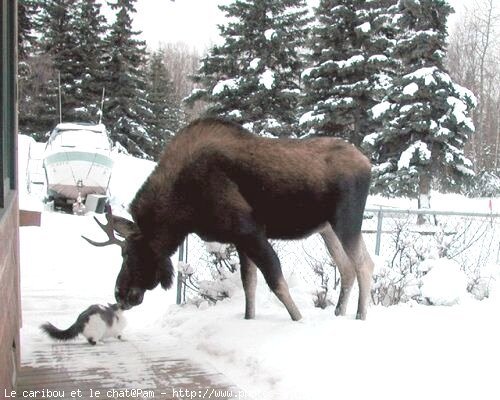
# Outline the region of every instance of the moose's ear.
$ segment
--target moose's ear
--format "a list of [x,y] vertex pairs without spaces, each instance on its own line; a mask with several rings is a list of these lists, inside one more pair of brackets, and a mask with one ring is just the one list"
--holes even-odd
[[126,238],[132,233],[137,231],[137,225],[133,222],[128,220],[128,219],[118,216],[114,216],[113,214],[112,218],[113,224],[113,229],[121,236],[125,238]]

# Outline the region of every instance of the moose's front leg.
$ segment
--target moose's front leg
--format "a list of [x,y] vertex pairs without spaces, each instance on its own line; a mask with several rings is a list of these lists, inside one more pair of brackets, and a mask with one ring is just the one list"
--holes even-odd
[[250,258],[261,271],[269,287],[284,305],[289,313],[292,320],[297,321],[302,318],[301,314],[294,302],[289,292],[288,286],[283,276],[279,260],[275,252],[263,234],[253,234],[247,236],[241,240],[237,247]]
[[238,250],[240,261],[240,269],[242,282],[245,295],[246,306],[245,307],[245,319],[255,319],[255,296],[257,280],[257,270],[255,265],[244,252]]

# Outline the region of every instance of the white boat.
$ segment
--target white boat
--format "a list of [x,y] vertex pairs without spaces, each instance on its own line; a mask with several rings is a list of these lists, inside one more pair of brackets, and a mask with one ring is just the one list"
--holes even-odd
[[63,202],[70,204],[78,200],[84,200],[88,194],[106,195],[107,193],[113,166],[113,160],[111,156],[112,146],[104,124],[66,123],[60,123],[54,129],[51,134],[46,146],[43,163],[46,175],[48,197],[58,202]]

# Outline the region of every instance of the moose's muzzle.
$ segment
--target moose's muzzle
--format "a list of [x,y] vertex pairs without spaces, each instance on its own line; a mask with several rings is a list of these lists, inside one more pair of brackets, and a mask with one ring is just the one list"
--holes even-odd
[[116,286],[115,293],[115,300],[125,308],[128,309],[141,304],[143,300],[145,291],[139,288],[134,288],[122,289]]

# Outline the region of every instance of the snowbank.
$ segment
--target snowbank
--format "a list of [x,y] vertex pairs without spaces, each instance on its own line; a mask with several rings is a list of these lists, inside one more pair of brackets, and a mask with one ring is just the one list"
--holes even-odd
[[41,143],[37,143],[33,138],[25,135],[18,135],[18,166],[19,188],[19,206],[21,210],[41,211],[43,208],[40,197],[34,194],[30,194],[31,189],[29,175],[31,173],[30,166],[31,159],[36,159],[38,163],[41,163],[40,157],[42,156],[45,145]]
[[441,305],[448,306],[457,304],[469,297],[467,290],[467,278],[465,274],[461,269],[459,264],[452,260],[443,258],[435,260],[426,260],[425,263],[428,267],[429,271],[422,279],[421,296],[433,305]]
[[113,209],[120,208],[126,211],[130,203],[139,189],[156,166],[154,162],[119,153],[113,154],[114,166],[109,187],[110,197],[110,201]]
[[173,307],[165,314],[161,323],[165,333],[162,339],[178,343],[188,355],[200,361],[209,363],[232,379],[254,399],[265,400],[307,400],[316,398],[369,399],[445,399],[494,398],[500,394],[500,386],[492,364],[500,354],[500,345],[496,337],[500,331],[500,318],[498,314],[498,303],[489,302],[481,303],[476,302],[450,308],[403,305],[389,308],[371,307],[367,322],[355,321],[352,313],[344,318],[335,318],[331,307],[323,311],[303,302],[299,304],[305,320],[297,323],[290,321],[284,309],[268,294],[260,292],[256,319],[251,321],[242,320],[243,296],[227,300],[214,307],[204,308],[202,312],[193,306]]

